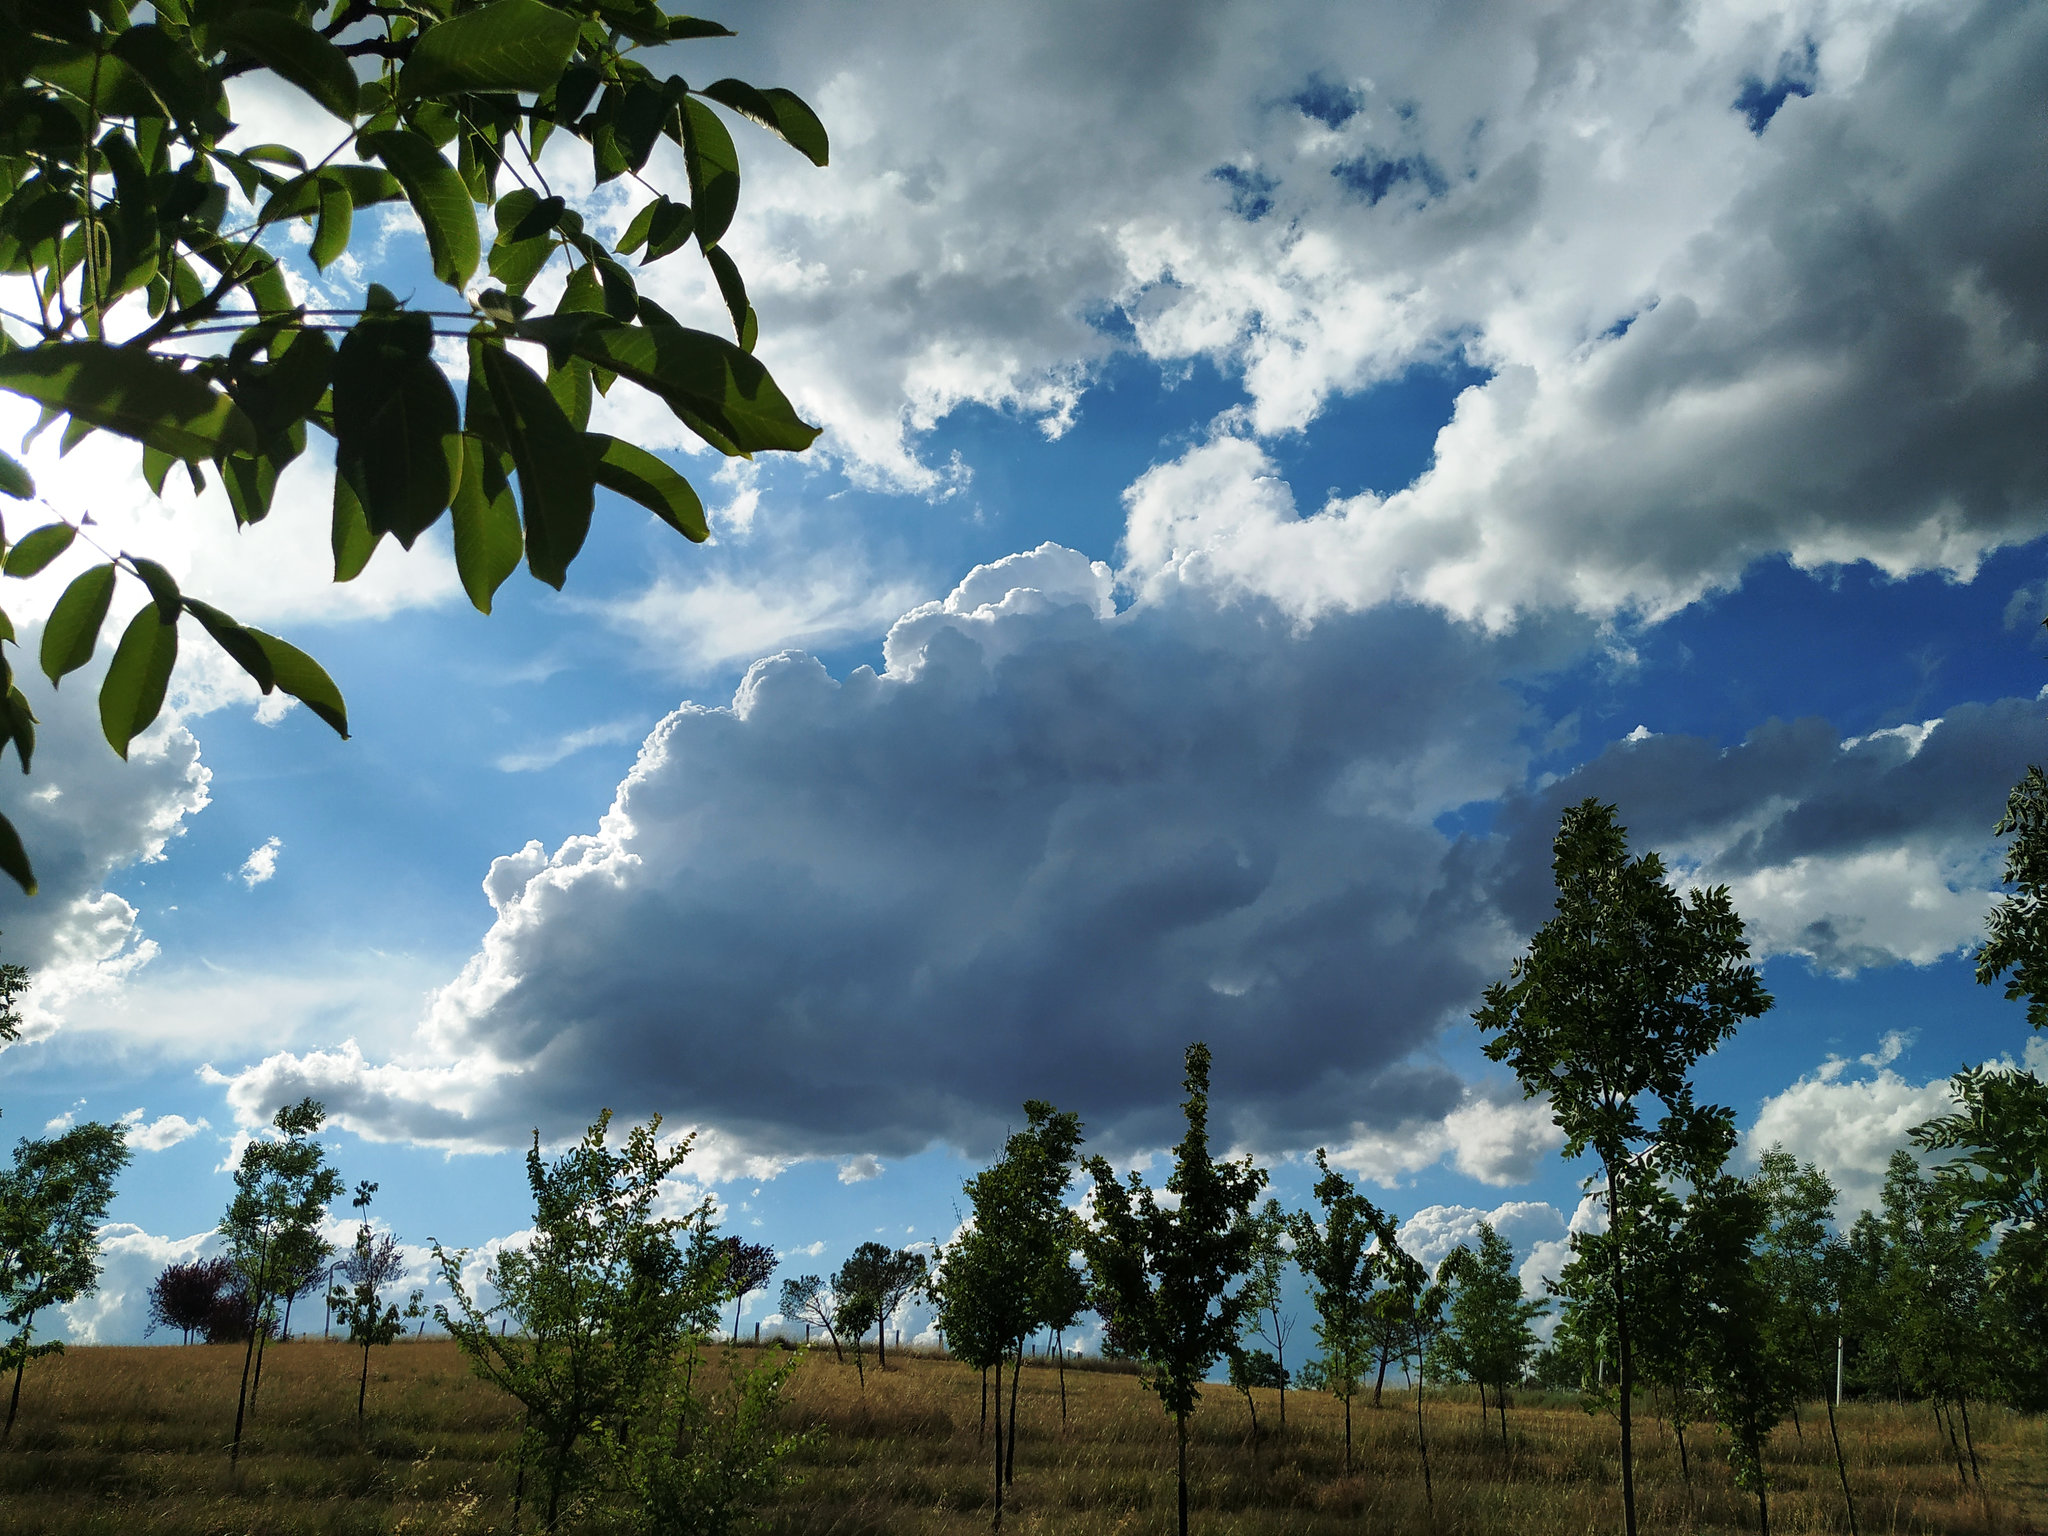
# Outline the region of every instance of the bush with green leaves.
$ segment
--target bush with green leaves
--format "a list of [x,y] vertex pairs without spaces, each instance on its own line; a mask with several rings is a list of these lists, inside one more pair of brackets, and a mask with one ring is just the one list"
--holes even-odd
[[[136,441],[152,489],[181,467],[196,489],[214,476],[242,526],[268,516],[281,478],[321,434],[333,443],[332,542],[337,580],[358,576],[386,536],[407,548],[448,514],[460,582],[480,611],[523,559],[532,576],[559,589],[585,540],[600,486],[639,503],[690,540],[708,536],[699,496],[672,466],[633,443],[590,429],[592,398],[621,384],[650,393],[701,440],[728,456],[806,448],[815,437],[753,352],[759,324],[725,240],[739,202],[740,158],[718,108],[760,125],[823,166],[828,137],[813,111],[789,91],[672,72],[669,47],[731,35],[718,23],[668,12],[655,0],[162,0],[5,0],[0,14],[0,270],[22,275],[23,308],[0,313],[0,388],[36,403],[67,449],[97,431]],[[346,737],[347,706],[328,673],[301,650],[192,596],[147,554],[104,549],[50,610],[37,660],[53,684],[89,662],[120,579],[139,581],[149,599],[122,633],[98,695],[103,733],[118,754],[159,715],[187,617],[268,692],[287,693]],[[358,212],[385,204],[409,207],[424,234],[434,279],[451,291],[416,305],[373,283],[359,306],[328,307],[302,299],[295,226],[310,228],[310,263],[325,271],[359,243]],[[695,243],[731,320],[733,340],[685,326],[641,292],[632,272]],[[596,186],[628,180],[645,195],[614,245],[547,180],[543,150],[555,139],[587,145]],[[294,91],[306,110],[294,142],[250,144],[236,135],[233,92],[250,81]],[[32,577],[77,542],[96,549],[81,509],[59,513],[5,548],[5,574]],[[29,769],[37,720],[7,658],[0,654],[0,737]],[[12,826],[0,818],[0,868],[33,893],[33,867]],[[27,468],[0,452],[0,493],[24,501],[37,494]],[[436,357],[441,340],[466,350],[468,379],[459,390]],[[550,270],[567,280],[549,314],[527,296]],[[661,141],[674,145],[681,184],[656,187]]]

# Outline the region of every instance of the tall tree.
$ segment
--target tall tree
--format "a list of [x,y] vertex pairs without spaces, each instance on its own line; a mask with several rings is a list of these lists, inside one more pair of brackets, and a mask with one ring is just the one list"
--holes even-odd
[[[1329,1167],[1326,1150],[1318,1147],[1315,1157],[1320,1176],[1312,1192],[1324,1211],[1320,1223],[1308,1212],[1295,1213],[1290,1222],[1295,1260],[1309,1283],[1325,1388],[1342,1401],[1344,1409],[1346,1476],[1353,1467],[1352,1403],[1372,1359],[1374,1341],[1368,1313],[1375,1284],[1396,1244],[1392,1220],[1357,1191],[1349,1179]],[[1255,1287],[1248,1298],[1255,1302],[1263,1300]]]
[[[662,1184],[688,1157],[691,1139],[661,1147],[658,1118],[630,1128],[617,1151],[608,1145],[609,1111],[553,1161],[543,1158],[537,1131],[525,1162],[535,1208],[533,1241],[524,1249],[502,1252],[486,1276],[497,1297],[487,1308],[471,1295],[463,1279],[464,1252],[434,1249],[453,1302],[434,1311],[477,1373],[521,1403],[527,1417],[520,1444],[521,1469],[535,1464],[544,1483],[544,1523],[553,1530],[568,1496],[601,1484],[622,1456],[630,1456],[651,1400],[665,1389],[699,1314],[722,1301],[723,1266],[693,1258],[682,1242],[704,1207],[683,1216],[656,1217]],[[518,1327],[514,1334],[493,1330],[500,1316]]]
[[34,1321],[43,1310],[74,1301],[96,1289],[100,1273],[98,1232],[113,1198],[115,1181],[131,1156],[122,1126],[88,1121],[50,1137],[23,1139],[17,1144],[11,1168],[0,1172],[0,1321],[13,1331],[0,1350],[0,1369],[12,1367],[13,1383],[2,1438],[12,1434],[26,1362],[63,1350],[60,1340],[34,1341]]
[[739,1338],[740,1317],[745,1298],[754,1291],[765,1287],[773,1277],[778,1261],[773,1248],[766,1245],[752,1244],[734,1236],[723,1240],[726,1288],[735,1305],[733,1339]]
[[[1772,1002],[1747,958],[1743,927],[1724,886],[1679,897],[1654,851],[1632,860],[1613,806],[1589,799],[1566,810],[1554,846],[1556,914],[1534,937],[1505,980],[1491,985],[1475,1015],[1491,1059],[1511,1064],[1528,1097],[1548,1096],[1570,1159],[1591,1151],[1599,1160],[1616,1259],[1610,1274],[1616,1330],[1623,1509],[1626,1536],[1637,1536],[1631,1402],[1634,1384],[1629,1301],[1621,1260],[1634,1210],[1635,1185],[1667,1170],[1685,1174],[1727,1143],[1732,1112],[1695,1103],[1689,1070],[1747,1019],[1767,1012]],[[1643,1118],[1651,1100],[1662,1112],[1653,1124]]]
[[1096,1155],[1085,1164],[1094,1181],[1094,1220],[1083,1241],[1107,1338],[1119,1353],[1144,1361],[1150,1386],[1174,1420],[1177,1443],[1178,1530],[1185,1536],[1188,1528],[1187,1425],[1208,1371],[1236,1343],[1254,1301],[1246,1286],[1259,1243],[1254,1204],[1268,1177],[1249,1160],[1219,1161],[1210,1153],[1208,1132],[1209,1048],[1199,1041],[1186,1049],[1183,1111],[1187,1130],[1174,1150],[1174,1167],[1165,1187],[1175,1202],[1163,1203],[1138,1172],[1122,1183],[1107,1160]]
[[234,1175],[235,1193],[218,1228],[241,1278],[249,1309],[249,1328],[231,1451],[231,1465],[237,1464],[247,1413],[252,1411],[261,1379],[262,1352],[271,1329],[271,1312],[294,1257],[318,1241],[319,1224],[343,1183],[314,1135],[325,1122],[325,1109],[318,1101],[308,1097],[278,1110],[271,1123],[276,1136],[253,1138],[245,1147]]
[[424,1316],[421,1288],[412,1290],[403,1313],[395,1303],[384,1303],[383,1293],[402,1279],[407,1265],[394,1235],[376,1233],[367,1213],[378,1185],[360,1180],[352,1204],[361,1219],[352,1249],[337,1266],[338,1277],[331,1290],[332,1310],[337,1321],[348,1330],[348,1342],[361,1348],[357,1424],[364,1423],[369,1363],[373,1347],[392,1344],[403,1335],[408,1320]]
[[[358,576],[387,534],[408,549],[446,512],[464,591],[482,612],[518,563],[558,589],[585,541],[598,486],[638,502],[691,540],[708,537],[699,496],[665,460],[588,427],[592,394],[622,382],[651,394],[693,434],[724,455],[804,449],[815,437],[753,354],[759,323],[725,244],[740,193],[739,159],[717,107],[764,126],[821,166],[829,158],[825,129],[797,96],[725,78],[697,87],[655,70],[665,46],[730,35],[724,27],[645,2],[550,0],[438,0],[429,6],[298,0],[220,7],[165,0],[136,17],[129,5],[38,2],[0,7],[0,119],[29,126],[0,140],[0,177],[15,194],[0,210],[0,243],[28,281],[0,340],[0,386],[67,420],[64,447],[102,431],[139,443],[144,476],[159,494],[176,464],[200,487],[210,464],[241,526],[261,520],[313,429],[332,437],[335,578]],[[267,692],[287,692],[345,737],[346,707],[330,676],[305,653],[186,594],[155,560],[97,549],[83,514],[28,531],[5,554],[6,575],[31,577],[76,543],[105,557],[66,588],[45,628],[39,662],[53,682],[89,661],[118,578],[135,580],[150,600],[125,630],[99,694],[104,733],[119,754],[159,713],[188,616]],[[382,239],[383,221],[354,218],[378,204],[405,204],[422,228],[438,293],[416,306],[373,283],[359,306],[307,307],[291,282]],[[694,240],[733,324],[734,341],[684,327],[640,292],[624,258],[646,266]],[[293,142],[235,147],[230,84],[315,109],[276,116]],[[539,169],[549,138],[582,139],[592,158],[580,211]],[[0,657],[0,748],[11,742],[28,769],[36,720],[7,660]],[[597,208],[627,176],[651,193],[612,244]],[[0,818],[0,867],[33,895],[34,871],[13,827]],[[687,189],[654,190],[652,156],[664,136],[679,149]],[[567,280],[553,315],[539,315],[527,294],[551,266]],[[20,500],[36,495],[25,466],[0,453],[0,492]],[[467,385],[460,397],[442,367],[451,342],[468,350]],[[479,234],[479,204],[494,211],[495,240]]]

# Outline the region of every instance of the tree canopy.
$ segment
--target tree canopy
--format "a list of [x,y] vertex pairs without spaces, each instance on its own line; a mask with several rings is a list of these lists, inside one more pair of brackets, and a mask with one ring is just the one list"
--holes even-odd
[[[480,611],[523,559],[533,577],[559,589],[585,540],[600,486],[638,503],[690,540],[708,537],[701,501],[683,475],[645,448],[590,428],[593,398],[623,383],[656,397],[693,435],[728,456],[806,448],[816,436],[753,353],[759,323],[725,239],[738,206],[741,162],[721,110],[757,123],[822,167],[830,155],[824,126],[794,93],[723,77],[695,85],[668,69],[667,45],[731,36],[720,23],[669,13],[655,0],[451,0],[387,6],[364,0],[158,0],[144,11],[125,0],[4,0],[0,14],[0,270],[21,274],[34,307],[0,313],[0,387],[40,406],[38,433],[61,420],[65,450],[99,432],[134,441],[153,491],[180,467],[196,491],[217,479],[240,526],[268,516],[282,477],[320,435],[331,442],[334,577],[353,580],[387,536],[407,549],[447,514],[460,582]],[[68,585],[45,622],[37,661],[53,685],[91,660],[118,581],[138,581],[149,599],[123,631],[99,691],[101,725],[117,754],[159,715],[188,617],[266,692],[285,692],[346,737],[349,717],[340,689],[310,655],[188,593],[149,555],[98,547],[83,516],[61,513],[7,542],[0,572],[30,578],[78,543],[104,557]],[[307,280],[365,242],[355,214],[386,203],[408,207],[424,236],[434,280],[453,292],[416,303],[373,281],[358,305],[331,306]],[[731,340],[683,325],[642,291],[633,273],[694,243],[731,321]],[[548,181],[543,152],[556,137],[586,145],[596,187],[628,179],[646,195],[614,245]],[[249,143],[233,119],[236,92],[259,80],[295,93],[305,109],[291,143]],[[0,653],[0,740],[30,769],[37,717]],[[33,894],[34,868],[12,825],[0,817],[0,868]],[[0,452],[0,494],[36,499],[29,469]],[[682,183],[661,191],[658,148],[669,141]],[[467,378],[452,380],[436,343],[458,342]]]

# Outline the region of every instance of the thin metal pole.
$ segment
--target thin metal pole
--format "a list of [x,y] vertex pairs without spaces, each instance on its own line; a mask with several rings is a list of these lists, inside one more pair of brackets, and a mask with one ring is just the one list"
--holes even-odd
[[1837,1362],[1835,1390],[1835,1406],[1841,1406],[1843,1398],[1844,1364],[1844,1344],[1843,1337],[1838,1331],[1837,1346]]

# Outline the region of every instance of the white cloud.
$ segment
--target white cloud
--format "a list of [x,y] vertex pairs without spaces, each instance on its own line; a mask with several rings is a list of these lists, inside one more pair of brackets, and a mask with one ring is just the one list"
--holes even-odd
[[878,1178],[884,1170],[884,1165],[874,1156],[865,1154],[844,1160],[840,1165],[837,1176],[840,1183],[849,1185]]
[[238,873],[246,887],[252,888],[273,878],[276,872],[277,860],[283,845],[279,837],[273,836],[252,851],[243,862]]
[[1355,1127],[1351,1139],[1330,1151],[1330,1162],[1389,1188],[1399,1187],[1407,1176],[1448,1159],[1458,1171],[1489,1185],[1504,1186],[1528,1182],[1540,1162],[1563,1144],[1547,1102],[1467,1089],[1464,1100],[1437,1120],[1410,1119],[1386,1128]]
[[140,1342],[148,1325],[147,1294],[149,1286],[166,1266],[212,1255],[219,1251],[219,1237],[210,1231],[178,1239],[154,1235],[131,1223],[113,1223],[101,1228],[98,1235],[102,1269],[99,1284],[93,1293],[62,1308],[64,1337],[78,1345]]
[[121,1123],[127,1127],[127,1145],[132,1149],[150,1152],[161,1152],[186,1140],[211,1127],[203,1117],[194,1122],[176,1114],[165,1114],[152,1121],[146,1121],[144,1109],[137,1108],[122,1116]]
[[1485,1221],[1525,1259],[1521,1272],[1525,1295],[1542,1296],[1542,1266],[1552,1263],[1552,1252],[1568,1241],[1566,1217],[1546,1202],[1514,1201],[1489,1211],[1473,1207],[1434,1205],[1419,1210],[1397,1228],[1397,1239],[1403,1249],[1432,1270],[1461,1243],[1477,1251],[1480,1222]]
[[[1845,1227],[1859,1211],[1877,1207],[1887,1164],[1894,1151],[1910,1147],[1909,1134],[1914,1127],[1954,1108],[1946,1076],[1917,1083],[1890,1069],[1885,1051],[1878,1052],[1886,1060],[1868,1077],[1850,1075],[1847,1062],[1835,1057],[1779,1093],[1765,1099],[1743,1140],[1743,1155],[1750,1160],[1776,1144],[1802,1161],[1817,1164],[1839,1188],[1838,1219]],[[2037,1037],[2027,1041],[2020,1064],[2037,1073],[2048,1073],[2048,1041]],[[1887,1050],[1895,1037],[1886,1036]]]

